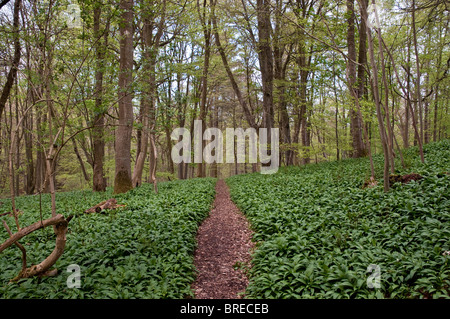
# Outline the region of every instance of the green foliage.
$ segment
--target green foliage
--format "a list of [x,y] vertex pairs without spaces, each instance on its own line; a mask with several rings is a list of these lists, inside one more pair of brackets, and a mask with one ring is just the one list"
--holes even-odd
[[[7,283],[19,272],[21,265],[21,253],[14,245],[1,253],[0,261],[0,298],[182,298],[193,295],[190,286],[195,277],[195,271],[193,263],[193,252],[196,246],[195,237],[199,223],[207,216],[215,194],[214,187],[215,179],[208,178],[162,183],[158,183],[159,193],[155,195],[152,184],[145,184],[124,194],[116,195],[119,204],[123,204],[127,207],[98,214],[83,214],[84,210],[104,200],[113,197],[111,188],[105,193],[94,193],[90,191],[81,191],[56,194],[58,212],[66,216],[76,215],[69,223],[69,227],[65,252],[56,264],[59,274],[55,277],[25,279],[13,284]],[[27,249],[29,264],[41,262],[54,248],[54,236],[52,228],[37,231],[24,238],[21,242]],[[26,226],[39,220],[39,196],[24,196],[17,198],[17,207],[24,212],[20,217],[21,226]],[[79,264],[81,271],[81,288],[68,288],[66,282],[71,273],[65,271],[70,264]],[[42,195],[43,218],[47,218],[50,210],[50,199],[48,195]],[[0,235],[1,243],[7,238],[8,234],[4,230]],[[13,218],[5,218],[12,229],[14,224]],[[2,212],[8,210],[8,202],[4,201]]]
[[[232,199],[248,218],[255,232],[254,239],[259,245],[254,255],[247,292],[249,298],[405,298],[440,297],[449,298],[450,276],[450,257],[446,252],[450,251],[450,194],[449,190],[450,140],[424,145],[425,163],[421,164],[416,147],[408,149],[403,153],[410,166],[407,170],[398,169],[399,174],[415,172],[425,177],[420,181],[394,185],[389,193],[383,192],[382,173],[383,158],[379,155],[374,158],[379,186],[362,189],[362,183],[369,175],[369,159],[354,159],[281,169],[273,175],[250,174],[228,178]],[[381,272],[381,287],[377,289],[368,288],[366,281],[370,274],[366,268],[371,264],[379,265]]]
[[162,180],[165,181],[169,180],[170,181],[175,180],[177,179],[176,174],[168,172],[156,172],[156,176],[158,180]]

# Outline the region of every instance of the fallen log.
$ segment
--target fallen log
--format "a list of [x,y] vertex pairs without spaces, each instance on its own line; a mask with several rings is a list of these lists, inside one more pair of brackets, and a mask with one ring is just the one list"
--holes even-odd
[[117,201],[115,198],[111,198],[100,203],[84,211],[84,213],[99,213],[104,210],[109,209],[115,209],[120,207],[124,207],[126,205],[119,205],[118,206]]

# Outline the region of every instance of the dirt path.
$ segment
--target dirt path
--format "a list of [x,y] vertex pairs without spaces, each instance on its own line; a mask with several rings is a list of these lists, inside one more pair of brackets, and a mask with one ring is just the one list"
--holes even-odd
[[251,259],[251,252],[254,247],[254,243],[251,240],[252,233],[247,220],[231,200],[228,187],[223,180],[219,180],[216,185],[216,195],[214,206],[209,215],[199,228],[197,236],[198,246],[194,256],[195,258],[194,262],[198,272],[198,276],[192,287],[195,293],[195,298],[200,299],[228,299],[243,298],[240,294],[244,291],[248,283],[248,280],[243,271],[235,266],[246,264],[248,266]]

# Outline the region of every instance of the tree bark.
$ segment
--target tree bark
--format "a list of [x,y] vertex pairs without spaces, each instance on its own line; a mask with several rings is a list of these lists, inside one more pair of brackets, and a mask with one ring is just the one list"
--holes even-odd
[[412,17],[412,22],[413,42],[414,46],[416,70],[417,74],[416,75],[416,85],[415,87],[416,99],[418,102],[418,111],[420,127],[420,133],[418,137],[419,143],[423,145],[424,138],[423,137],[423,127],[424,129],[423,121],[423,117],[422,115],[423,109],[421,93],[421,85],[420,81],[421,77],[419,57],[418,50],[417,35],[415,23],[415,13],[416,11],[415,0],[412,0],[412,11],[411,9]]
[[94,36],[97,42],[95,50],[96,54],[95,88],[95,109],[93,135],[93,191],[100,191],[102,192],[106,190],[106,181],[104,175],[104,170],[103,166],[105,150],[104,129],[105,120],[104,115],[105,111],[103,105],[103,90],[104,64],[105,52],[107,44],[109,24],[107,22],[103,43],[100,41],[101,33],[100,29],[101,19],[101,4],[99,1],[95,3],[94,14]]
[[115,147],[116,151],[115,158],[115,170],[114,193],[123,193],[133,189],[131,171],[131,139],[133,120],[132,97],[131,87],[132,81],[133,55],[133,0],[121,0],[120,4],[121,13],[120,32],[119,91],[119,126],[117,130]]
[[[281,137],[285,148],[284,155],[284,161],[285,165],[292,165],[293,163],[291,145],[290,122],[287,108],[286,93],[286,86],[284,83],[286,76],[286,69],[289,59],[289,52],[286,58],[284,58],[284,53],[286,53],[286,45],[281,43],[282,31],[283,26],[281,21],[282,1],[276,0],[275,27],[273,41],[274,71],[274,79],[276,84],[275,91],[275,95],[277,102],[280,121]],[[249,85],[249,76],[247,73],[247,88]],[[280,157],[282,154],[280,151]],[[280,158],[280,163],[282,162]]]
[[411,104],[410,98],[409,98],[411,90],[410,89],[410,38],[409,36],[407,41],[408,45],[407,52],[407,60],[406,67],[407,75],[406,88],[408,96],[406,100],[405,122],[404,137],[404,148],[408,148],[409,146],[409,124]]
[[[166,12],[166,0],[162,1],[162,8],[160,12],[160,18],[155,35],[153,37],[153,27],[155,24],[153,13],[144,7],[146,2],[142,1],[143,7],[142,17],[143,25],[142,43],[143,51],[143,73],[144,75],[142,85],[143,89],[141,102],[142,126],[140,145],[139,144],[140,151],[137,156],[133,173],[132,180],[133,186],[138,186],[142,184],[142,178],[145,161],[148,150],[149,140],[154,134],[153,130],[156,119],[155,112],[156,80],[156,65],[160,41],[164,31]],[[156,169],[156,154],[151,149],[149,161],[150,168],[149,181],[152,183],[156,182],[153,178],[152,172]]]
[[14,41],[14,54],[12,64],[7,76],[6,81],[2,90],[0,97],[0,120],[3,113],[4,109],[17,75],[17,71],[19,66],[21,54],[21,50],[19,34],[19,15],[21,4],[21,0],[16,0],[14,4],[13,19]]
[[33,137],[31,132],[33,129],[33,120],[31,114],[25,114],[26,117],[24,121],[24,133],[25,145],[26,167],[25,190],[26,194],[29,195],[33,193],[34,189],[34,178],[33,155]]
[[[376,31],[378,38],[379,50],[382,72],[382,80],[384,87],[384,111],[386,120],[387,134],[386,138],[388,155],[389,161],[391,167],[391,171],[395,173],[394,156],[394,138],[391,125],[390,118],[389,105],[388,107],[389,99],[388,100],[389,92],[389,87],[387,82],[386,69],[384,60],[383,45],[383,41],[381,35],[381,31],[378,17],[378,13],[376,8],[376,6],[374,10],[376,22]],[[372,0],[374,4],[376,0]]]
[[85,168],[83,160],[81,157],[77,147],[75,139],[72,139],[73,147],[73,149],[78,161],[79,161],[80,167],[82,171],[83,176],[85,180],[86,181],[88,182],[89,181],[89,177]]
[[[367,36],[366,21],[362,18],[360,22],[359,33],[359,40],[358,57],[357,80],[358,89],[357,94],[358,92],[358,98],[361,99],[366,95],[366,74],[365,67],[367,63]],[[361,0],[360,2],[361,10],[367,12],[368,2],[370,0]],[[362,123],[360,123],[360,126],[365,125]]]
[[[208,81],[209,65],[210,61],[211,47],[210,39],[211,41],[211,15],[207,15],[206,10],[207,2],[208,1],[204,0],[203,5],[202,12],[200,12],[200,8],[197,2],[197,7],[200,20],[202,25],[205,44],[204,45],[204,60],[203,71],[201,81],[202,84],[201,89],[201,94],[200,107],[199,118],[202,122],[202,130],[201,134],[203,135],[206,129],[207,103]],[[197,177],[205,177],[206,170],[205,169],[206,163],[200,162],[197,167]],[[204,142],[202,137],[202,151],[206,143]]]
[[[273,81],[274,77],[273,68],[273,56],[271,38],[271,31],[272,31],[270,15],[270,0],[257,0],[257,6],[256,8],[257,12],[258,28],[259,42],[258,40],[259,59],[262,81],[263,98],[264,124],[265,128],[269,130],[274,126],[273,88]],[[267,143],[271,143],[270,134],[268,134]],[[270,150],[268,150],[268,154],[270,154]]]
[[381,107],[381,103],[379,95],[378,78],[378,71],[374,55],[373,40],[369,29],[367,26],[367,30],[369,49],[370,61],[372,69],[372,76],[371,81],[375,103],[378,122],[378,126],[384,155],[384,172],[383,176],[384,180],[384,190],[385,192],[389,191],[389,174],[390,158],[390,154],[388,148],[388,144]]
[[[354,0],[347,0],[347,46],[348,52],[347,71],[350,90],[357,90],[356,67],[356,55],[355,32],[355,21]],[[350,110],[350,128],[352,137],[353,155],[356,158],[365,156],[366,152],[363,141],[362,134],[362,123],[360,121],[355,105],[357,101],[354,101]],[[360,59],[364,61],[364,56],[365,52],[360,52]],[[360,45],[360,49],[364,49],[364,46],[361,40]],[[359,76],[363,77],[363,71],[362,69]],[[356,98],[351,93],[350,95],[352,99]],[[360,87],[364,83],[359,83]]]
[[[189,96],[190,84],[190,75],[187,76],[185,96],[184,102],[181,96],[181,74],[177,72],[177,85],[178,91],[180,95],[177,102],[178,108],[178,121],[179,127],[184,127],[186,122],[186,113],[188,101],[187,97]],[[187,163],[182,162],[178,164],[178,168],[177,173],[178,179],[186,179]],[[182,141],[182,136],[180,136],[178,142]],[[185,52],[185,49],[182,49],[183,53]],[[181,64],[181,61],[177,62]]]

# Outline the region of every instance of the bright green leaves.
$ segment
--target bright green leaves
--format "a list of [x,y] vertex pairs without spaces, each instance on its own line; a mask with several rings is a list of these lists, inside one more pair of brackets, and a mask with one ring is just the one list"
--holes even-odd
[[[12,247],[3,252],[0,257],[0,297],[7,298],[182,298],[192,296],[191,285],[195,278],[195,271],[193,263],[193,253],[196,246],[195,236],[198,226],[208,214],[215,194],[214,188],[215,180],[207,178],[173,182],[159,183],[159,194],[154,194],[153,185],[146,184],[127,193],[115,196],[119,202],[127,207],[99,214],[82,214],[84,210],[112,196],[110,190],[105,193],[94,193],[90,191],[63,193],[57,193],[57,209],[67,215],[77,215],[70,221],[65,252],[55,266],[59,269],[59,276],[44,278],[40,281],[36,278],[19,281],[19,284],[8,284],[9,280],[15,276],[20,269],[21,262],[19,250]],[[44,229],[27,236],[23,243],[27,249],[28,262],[38,263],[49,254],[54,247],[54,237],[51,229]],[[27,212],[19,217],[22,225],[28,225],[39,219],[39,202],[37,196],[24,196],[17,199],[18,208]],[[76,264],[80,266],[81,274],[81,289],[68,289],[66,282],[69,275],[66,271],[69,264]],[[49,196],[45,195],[42,202],[44,218],[49,211]],[[6,231],[0,232],[0,242],[7,238]],[[8,217],[8,223],[12,226],[14,221]],[[2,208],[7,209],[8,204],[4,199],[5,204]]]
[[[367,159],[351,159],[343,161],[280,169],[279,173],[268,176],[253,174],[235,176],[227,180],[233,200],[246,215],[255,231],[254,240],[259,242],[253,258],[253,266],[250,272],[250,284],[247,290],[248,297],[261,298],[398,298],[449,297],[450,275],[450,257],[444,253],[450,250],[450,176],[443,173],[450,169],[450,140],[424,146],[426,162],[422,164],[417,156],[417,151],[414,147],[404,151],[405,160],[411,165],[404,173],[416,172],[424,176],[423,180],[394,186],[387,194],[383,192],[382,186],[365,189],[361,187],[369,167]],[[380,288],[370,289],[366,282],[371,274],[366,268],[372,264],[378,265],[380,269]],[[382,176],[382,158],[376,155],[375,162],[377,178]]]

